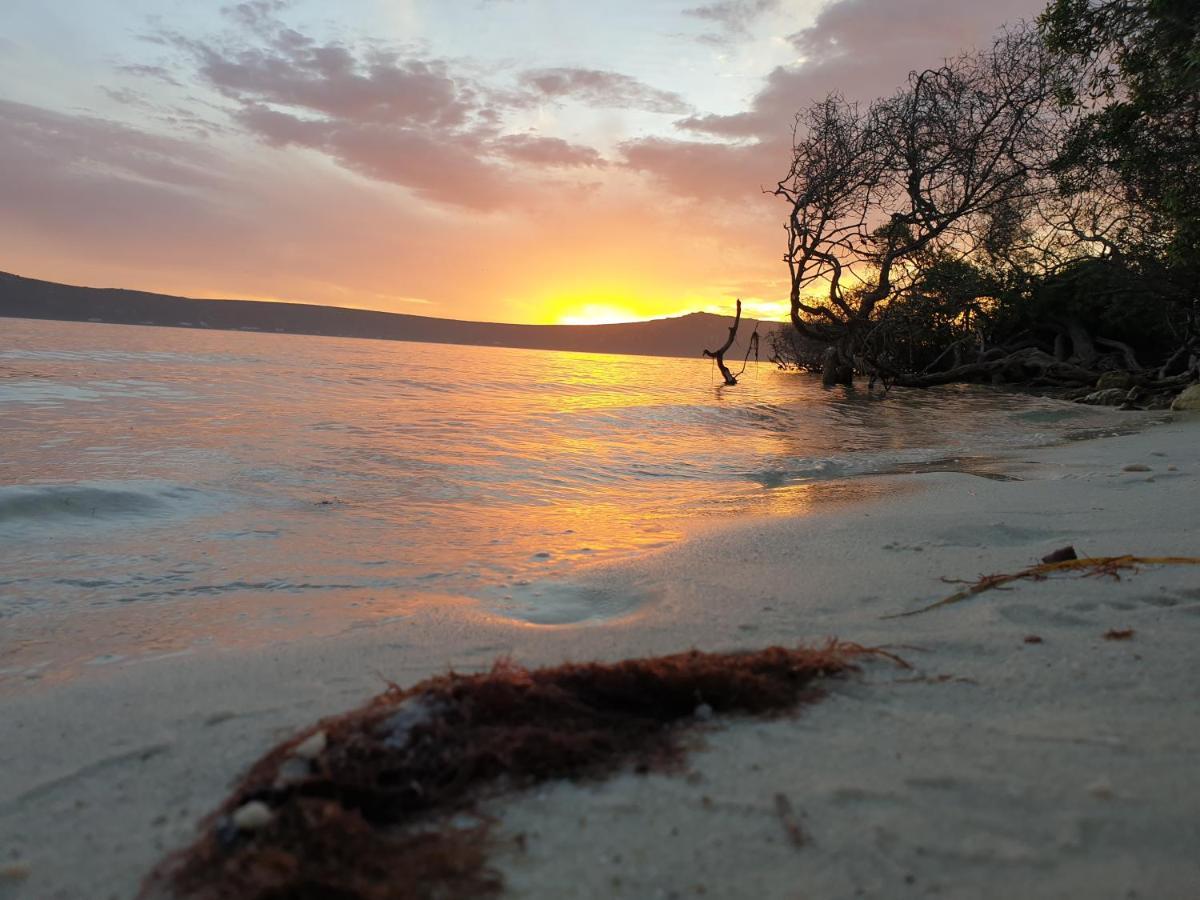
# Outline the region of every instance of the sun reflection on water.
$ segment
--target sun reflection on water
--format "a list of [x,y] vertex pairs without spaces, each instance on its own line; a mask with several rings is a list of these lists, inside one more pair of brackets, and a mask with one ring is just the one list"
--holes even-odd
[[51,615],[138,605],[236,613],[260,597],[319,621],[349,620],[401,598],[466,597],[500,613],[524,603],[536,615],[538,585],[563,584],[586,568],[668,546],[696,528],[755,515],[796,515],[878,496],[889,489],[879,473],[973,466],[972,460],[1004,446],[1028,446],[1100,424],[1103,411],[976,391],[947,390],[872,398],[862,392],[822,391],[813,380],[759,368],[732,391],[712,384],[706,361],[60,323],[14,322],[0,361],[0,411],[5,415],[5,453],[0,458],[0,616]]

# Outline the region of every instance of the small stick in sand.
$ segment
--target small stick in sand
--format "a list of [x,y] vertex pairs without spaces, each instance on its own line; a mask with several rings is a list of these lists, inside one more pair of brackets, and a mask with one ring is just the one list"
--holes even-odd
[[789,798],[784,793],[776,793],[774,799],[777,813],[791,842],[798,848],[805,847],[809,840],[799,822]]

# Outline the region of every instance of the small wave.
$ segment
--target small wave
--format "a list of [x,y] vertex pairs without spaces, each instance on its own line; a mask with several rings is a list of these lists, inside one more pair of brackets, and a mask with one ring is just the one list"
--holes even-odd
[[44,378],[40,379],[6,381],[0,384],[0,402],[45,407],[59,407],[69,403],[100,403],[123,398],[154,400],[181,400],[189,398],[190,394],[159,383],[138,379],[127,379],[111,381],[92,381],[79,384],[70,384]]
[[913,448],[908,450],[896,450],[858,453],[844,456],[779,458],[776,465],[748,470],[729,467],[726,472],[729,476],[755,482],[767,488],[775,488],[795,483],[836,480],[845,478],[922,471],[927,467],[956,461],[959,455],[940,448]]
[[159,351],[116,350],[110,349],[91,348],[78,350],[60,349],[47,350],[29,349],[12,349],[0,351],[0,359],[15,359],[36,361],[121,363],[146,361],[154,362],[194,364],[207,362],[220,363],[258,362],[258,357],[210,353],[183,353]]
[[0,529],[10,531],[43,525],[56,525],[97,521],[131,520],[193,514],[215,505],[215,496],[207,492],[167,482],[108,482],[97,481],[50,485],[0,485]]

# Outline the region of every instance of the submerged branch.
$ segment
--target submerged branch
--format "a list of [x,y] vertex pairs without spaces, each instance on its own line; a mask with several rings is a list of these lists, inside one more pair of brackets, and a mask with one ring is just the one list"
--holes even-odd
[[734,343],[740,323],[742,305],[740,298],[736,302],[736,311],[733,323],[729,328],[729,334],[724,344],[714,351],[707,349],[703,350],[703,355],[714,359],[724,379],[725,385],[737,385],[737,378],[726,365],[724,361],[724,355]]

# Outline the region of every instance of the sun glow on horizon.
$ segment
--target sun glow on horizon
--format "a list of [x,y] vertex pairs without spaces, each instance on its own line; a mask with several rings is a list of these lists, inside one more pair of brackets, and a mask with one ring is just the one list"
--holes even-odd
[[556,314],[554,323],[564,325],[590,325],[613,324],[644,320],[651,317],[646,315],[637,313],[627,307],[605,303],[584,303],[571,306]]
[[550,289],[540,298],[533,300],[529,309],[529,321],[563,325],[594,325],[636,322],[676,315],[677,304],[654,296],[659,284],[635,285],[627,283],[627,279],[604,279],[607,283],[595,283],[588,285],[571,285],[559,290]]
[[[579,300],[550,303],[544,321],[551,324],[572,325],[594,325],[639,322],[675,317],[697,312],[704,312],[732,317],[734,310],[733,301],[713,303],[698,299],[670,309],[663,304],[649,301],[644,303]],[[788,307],[785,302],[747,298],[743,302],[743,313],[746,317],[766,321],[782,321],[788,318]]]
[[[742,301],[743,313],[745,317],[762,321],[783,321],[787,319],[790,313],[788,303],[784,301],[766,300],[752,297],[743,297]],[[704,306],[701,311],[717,315],[732,316],[735,310],[733,303]]]

